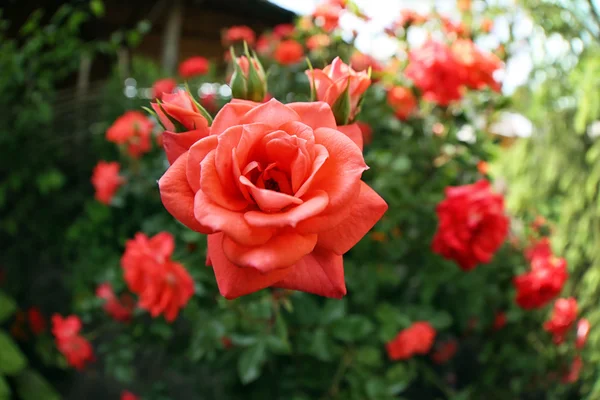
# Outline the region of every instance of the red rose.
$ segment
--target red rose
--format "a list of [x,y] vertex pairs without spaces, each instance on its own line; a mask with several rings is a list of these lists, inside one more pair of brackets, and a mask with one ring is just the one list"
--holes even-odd
[[431,357],[434,362],[439,365],[444,364],[454,357],[458,349],[458,344],[455,339],[451,339],[439,344],[434,352]]
[[494,318],[493,326],[493,330],[497,331],[501,329],[505,326],[507,322],[507,318],[506,313],[502,312],[497,312]]
[[388,91],[387,100],[388,104],[392,107],[397,118],[401,120],[405,120],[416,110],[417,106],[417,101],[411,90],[405,87],[399,86],[395,86]]
[[178,314],[180,309],[185,306],[194,293],[194,282],[182,265],[171,260],[170,257],[174,249],[174,240],[171,234],[165,232],[161,232],[150,239],[142,233],[137,233],[133,239],[127,241],[125,252],[121,259],[121,264],[124,270],[124,278],[130,290],[139,296],[139,307],[149,311],[154,318],[163,313],[166,320],[170,322],[174,321]]
[[545,322],[544,327],[545,330],[553,334],[555,343],[561,343],[564,339],[564,337],[568,331],[573,325],[577,317],[577,303],[576,299],[571,297],[566,299],[559,299],[555,302],[551,319]]
[[109,283],[103,283],[96,289],[96,296],[105,301],[103,307],[106,313],[117,321],[126,322],[130,321],[134,305],[130,297],[123,296],[123,302],[119,301],[119,300],[114,293]]
[[544,260],[552,256],[552,251],[549,238],[545,237],[541,239],[532,243],[525,251],[525,257],[528,261],[532,262],[534,260],[540,259]]
[[563,375],[562,380],[563,383],[568,384],[574,383],[578,381],[581,371],[583,367],[583,362],[582,357],[578,355],[574,357],[574,358],[570,367],[568,371]]
[[436,334],[435,329],[427,322],[415,322],[408,328],[403,330],[392,340],[386,344],[386,347],[388,355],[391,360],[395,360],[408,359],[417,354],[423,355],[428,353],[432,348]]
[[208,122],[195,101],[189,93],[185,91],[179,91],[172,94],[165,94],[160,105],[157,103],[151,103],[152,107],[166,130],[163,134],[163,146],[167,154],[170,163],[173,163],[178,156],[198,140],[209,134]]
[[281,39],[287,38],[293,34],[295,30],[295,26],[292,24],[277,24],[273,29],[273,34],[277,37]]
[[273,56],[277,62],[283,65],[288,65],[295,64],[299,62],[303,59],[304,55],[304,50],[301,44],[294,40],[290,39],[288,40],[284,40],[279,43],[276,48]]
[[160,99],[162,98],[163,93],[169,94],[173,92],[173,90],[177,87],[177,83],[174,79],[168,78],[158,80],[154,83],[152,88],[153,98]]
[[278,38],[273,35],[264,33],[260,36],[256,44],[256,49],[257,53],[263,56],[269,56],[273,51],[275,46],[278,42]]
[[161,197],[166,208],[178,220],[196,231],[208,234],[208,252],[221,294],[228,298],[235,298],[270,286],[304,291],[331,297],[342,297],[345,293],[342,255],[358,242],[379,219],[387,208],[386,203],[360,179],[366,167],[360,148],[338,129],[329,106],[323,102],[282,104],[274,99],[262,104],[236,100],[224,106],[214,119],[210,135],[198,141],[179,157],[159,181]]
[[452,102],[461,99],[463,95],[462,90],[464,74],[462,65],[456,59],[450,48],[445,44],[433,40],[429,40],[421,47],[410,51],[409,56],[409,63],[405,71],[405,75],[414,82],[415,86],[421,91],[425,100],[437,103],[442,106],[446,106]]
[[474,184],[455,187],[448,187],[445,192],[447,197],[437,206],[436,210],[439,220],[438,229],[433,240],[432,250],[447,259],[453,260],[465,271],[471,270],[481,263],[488,263],[504,241],[508,233],[509,221],[504,212],[504,201],[501,195],[493,193],[489,181],[481,180]]
[[27,312],[28,319],[30,328],[33,333],[38,336],[43,333],[46,329],[46,321],[44,317],[39,308],[35,307],[31,307]]
[[243,25],[233,26],[229,28],[224,32],[222,40],[225,46],[229,46],[237,42],[246,42],[250,47],[254,44],[256,40],[256,36],[254,32],[250,27]]
[[474,42],[469,39],[459,39],[452,43],[451,49],[455,59],[460,65],[462,72],[462,84],[472,89],[479,90],[488,86],[494,90],[499,91],[501,87],[500,83],[496,81],[493,75],[498,70],[502,68],[502,62],[497,56],[492,53],[485,53],[478,49]]
[[81,321],[77,316],[69,316],[65,318],[55,313],[52,317],[52,332],[55,337],[58,349],[65,357],[69,364],[78,369],[82,369],[88,361],[93,361],[94,357],[93,350],[90,343],[86,339],[79,335],[82,326]]
[[585,346],[591,326],[589,320],[583,318],[578,321],[577,327],[576,340],[576,348],[581,349]]
[[196,56],[188,58],[179,65],[179,73],[181,77],[186,78],[192,78],[197,76],[201,76],[207,74],[209,70],[209,62],[206,58],[199,56]]
[[120,400],[140,400],[140,398],[132,393],[128,391],[123,391],[121,394]]
[[453,34],[459,37],[468,36],[470,32],[469,28],[461,21],[455,22],[448,18],[442,16],[440,18],[442,23],[442,27],[446,34]]
[[151,149],[151,135],[153,127],[152,121],[139,111],[128,111],[116,120],[106,132],[106,139],[111,142],[121,145],[127,145],[127,150],[130,156],[134,158],[138,158],[143,154],[147,152]]
[[339,21],[340,15],[343,9],[337,5],[329,3],[319,4],[312,15],[315,20],[320,27],[325,31],[330,32],[339,26]]
[[[344,125],[353,120],[359,111],[359,102],[365,92],[371,84],[371,80],[366,72],[356,72],[338,57],[336,57],[331,64],[322,69],[313,69],[305,71],[309,79],[311,86],[313,86],[318,100],[323,101],[330,105],[336,113],[335,117],[339,125]],[[346,90],[349,92],[350,102],[349,106],[338,114],[338,110],[334,107]]]
[[99,161],[93,171],[91,182],[95,189],[95,198],[101,202],[108,205],[111,201],[118,188],[124,183],[124,179],[119,174],[120,165],[116,162],[111,162]]
[[521,275],[515,277],[513,282],[517,290],[516,303],[524,309],[532,309],[541,307],[546,304],[559,294],[568,277],[566,260],[552,256],[545,258],[537,258],[532,262],[530,271]]

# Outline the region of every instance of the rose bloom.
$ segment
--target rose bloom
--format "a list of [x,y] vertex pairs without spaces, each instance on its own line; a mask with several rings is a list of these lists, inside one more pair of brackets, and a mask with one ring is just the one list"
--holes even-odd
[[[167,129],[163,133],[163,147],[165,148],[167,155],[172,154],[180,149],[187,149],[196,141],[201,138],[208,135],[208,122],[189,93],[185,91],[179,91],[172,94],[165,94],[160,105],[156,103],[151,104],[161,123]],[[169,159],[170,164],[175,160]],[[176,122],[177,126],[172,122]]]
[[458,39],[451,46],[452,51],[457,62],[461,64],[463,77],[462,78],[463,84],[471,89],[480,90],[488,86],[497,92],[501,89],[501,84],[494,79],[494,73],[498,70],[502,68],[502,62],[494,53],[483,52],[477,48],[473,41],[469,39]]
[[502,329],[506,324],[507,322],[507,317],[505,312],[497,312],[494,318],[493,324],[492,326],[495,331]]
[[346,294],[342,255],[357,243],[381,217],[388,205],[360,179],[366,167],[361,149],[337,127],[331,108],[323,102],[283,104],[274,99],[264,104],[235,100],[221,108],[210,129],[210,135],[199,140],[185,152],[170,155],[169,159],[177,159],[158,182],[164,207],[182,223],[194,230],[208,234],[208,258],[213,267],[221,295],[231,299],[268,287],[276,287],[302,291],[338,298]]
[[157,99],[161,99],[164,92],[168,94],[173,92],[173,90],[177,87],[177,83],[174,79],[168,78],[164,78],[166,79],[161,79],[154,82],[152,89],[153,97]]
[[278,38],[282,39],[286,38],[290,36],[294,33],[296,27],[292,24],[277,24],[273,29],[273,34]]
[[43,333],[46,329],[46,322],[43,315],[40,310],[36,307],[31,307],[27,312],[27,316],[29,323],[30,328],[32,333],[37,336]]
[[579,378],[581,371],[583,367],[583,361],[580,355],[575,356],[569,369],[562,377],[562,382],[566,384],[571,384],[577,382]]
[[82,326],[81,321],[78,316],[69,316],[65,318],[55,313],[52,317],[52,332],[56,340],[57,347],[64,356],[69,364],[78,369],[82,369],[88,361],[93,361],[94,357],[93,350],[90,343],[86,339],[79,335]]
[[359,111],[359,103],[361,98],[370,85],[371,81],[367,73],[354,71],[350,66],[346,64],[337,56],[331,64],[322,69],[314,69],[306,71],[311,87],[314,83],[317,100],[327,102],[332,108],[348,87],[350,98],[350,112],[349,119],[351,122]]
[[423,355],[428,353],[432,348],[436,334],[435,329],[427,322],[415,322],[408,328],[403,330],[392,340],[386,344],[386,348],[388,355],[391,360],[397,360],[408,359],[418,354]]
[[[256,49],[257,53],[263,56],[267,56],[271,54],[274,49],[276,44],[278,44],[278,38],[271,34],[265,33],[260,35],[256,44]],[[226,53],[230,54],[229,52]]]
[[454,101],[460,100],[463,95],[461,88],[463,85],[464,70],[462,65],[457,61],[454,54],[446,44],[432,40],[428,40],[422,47],[410,51],[409,56],[409,63],[405,71],[406,76],[413,81],[415,85],[422,93],[424,99],[438,104],[442,106],[446,106]]
[[582,349],[587,341],[588,335],[591,327],[590,323],[587,319],[583,318],[578,321],[577,327],[576,340],[576,349]]
[[534,242],[527,248],[525,250],[524,254],[526,259],[531,262],[534,260],[540,259],[545,260],[553,255],[551,247],[549,238],[545,237]]
[[130,156],[134,158],[138,158],[143,154],[147,152],[151,149],[151,135],[153,127],[152,121],[142,113],[137,111],[127,111],[114,122],[109,128],[106,133],[106,139],[111,142],[121,145],[127,145],[127,150]]
[[317,34],[312,36],[307,39],[306,44],[307,48],[312,51],[320,49],[328,46],[331,44],[331,40],[329,36],[326,34]]
[[539,308],[545,305],[559,294],[568,277],[567,266],[566,261],[562,258],[558,258],[551,256],[546,258],[537,258],[532,262],[530,271],[515,277],[513,281],[517,291],[516,298],[517,304],[524,309],[530,309]]
[[209,62],[206,58],[199,56],[196,56],[188,58],[179,65],[179,73],[181,77],[186,78],[192,78],[197,76],[201,76],[207,74],[209,70]]
[[254,44],[256,40],[256,36],[254,31],[250,27],[243,25],[233,26],[229,28],[224,32],[222,40],[225,46],[229,46],[237,42],[246,42],[250,47]]
[[402,86],[395,86],[389,90],[387,96],[387,101],[394,111],[396,117],[401,120],[405,120],[417,109],[417,101],[411,90]]
[[575,298],[571,297],[566,299],[559,299],[555,302],[552,315],[550,320],[545,322],[544,327],[545,330],[553,334],[555,343],[561,343],[564,339],[564,337],[576,321],[577,315],[577,302]]
[[343,9],[337,5],[329,3],[323,3],[318,6],[315,10],[312,15],[317,22],[320,27],[327,32],[331,32],[339,26],[339,21],[340,15]]
[[276,61],[283,65],[289,65],[294,64],[299,62],[303,59],[304,55],[304,50],[301,44],[294,40],[290,39],[281,41],[277,46],[273,55]]
[[128,391],[123,391],[121,394],[120,400],[140,400],[140,398],[132,393]]
[[109,205],[118,188],[124,183],[124,179],[119,174],[120,166],[118,162],[111,162],[99,161],[95,167],[91,178],[91,182],[95,189],[95,198],[100,202]]
[[122,297],[122,302],[118,299],[109,283],[103,283],[96,289],[96,296],[105,301],[103,307],[106,313],[114,319],[123,322],[127,322],[131,320],[134,305],[131,297],[125,296]]
[[454,357],[458,349],[458,344],[455,339],[451,339],[439,344],[434,352],[431,357],[434,362],[439,365],[444,364]]
[[481,180],[474,184],[445,188],[446,198],[437,206],[436,210],[439,220],[439,225],[432,244],[432,250],[447,259],[453,260],[465,271],[471,270],[481,263],[488,263],[504,241],[508,233],[509,221],[504,212],[504,201],[501,195],[493,193],[489,181]]
[[125,251],[121,259],[121,264],[124,270],[124,278],[130,290],[139,296],[139,307],[149,311],[154,318],[163,313],[168,322],[175,321],[180,309],[184,307],[194,293],[194,282],[182,265],[171,260],[170,257],[174,249],[174,240],[171,234],[165,232],[161,232],[150,239],[142,233],[137,233],[133,239],[127,241]]

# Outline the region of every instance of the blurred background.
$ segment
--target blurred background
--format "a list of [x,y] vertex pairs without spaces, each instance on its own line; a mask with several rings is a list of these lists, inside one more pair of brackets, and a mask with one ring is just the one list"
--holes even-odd
[[[3,0],[0,11],[0,399],[165,399],[374,399],[600,399],[600,331],[593,329],[600,321],[600,141],[600,3],[596,0],[183,0],[129,1],[103,0],[43,1]],[[345,258],[348,296],[340,302],[288,291],[266,290],[231,302],[219,297],[211,269],[205,267],[206,237],[177,223],[162,206],[156,183],[169,165],[162,151],[162,130],[156,118],[142,110],[164,93],[187,89],[212,117],[232,98],[230,79],[234,70],[230,50],[240,56],[245,43],[265,68],[266,96],[284,102],[311,100],[307,68],[322,69],[338,56],[358,71],[368,71],[373,82],[364,97],[358,121],[365,141],[366,181],[390,204],[388,214]],[[493,180],[495,191],[502,195],[512,225],[505,243],[490,263],[468,273],[431,251],[431,243],[437,227],[436,207],[448,186],[469,184],[481,179]],[[173,256],[194,279],[194,295],[174,322],[148,315],[124,279],[121,264],[126,241],[140,231],[149,236],[168,231],[176,243]],[[552,256],[566,260],[569,278],[535,311],[517,305],[514,278],[533,269],[527,252],[544,240]],[[437,86],[455,78],[436,53],[419,53],[431,40],[450,46],[462,41],[474,44],[473,53],[457,55],[484,84],[462,86],[458,97],[448,102],[432,101],[408,69],[419,58],[421,70],[438,77]],[[390,360],[385,346],[398,332],[424,319],[438,332],[431,352],[405,361]],[[59,347],[51,316],[55,315],[77,315],[95,356],[84,356],[86,367],[76,368]],[[127,111],[141,112],[152,141],[139,155],[107,138],[107,133]],[[577,318],[559,343],[544,327],[557,297],[577,299]],[[100,161],[117,163],[108,200],[99,195],[104,178],[94,178]],[[119,319],[107,304],[118,304],[125,316]],[[398,87],[408,89],[409,95],[392,95]]]

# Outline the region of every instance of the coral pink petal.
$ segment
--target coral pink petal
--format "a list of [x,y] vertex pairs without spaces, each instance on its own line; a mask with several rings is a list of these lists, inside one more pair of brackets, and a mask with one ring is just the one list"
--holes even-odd
[[275,213],[266,213],[258,211],[249,211],[244,214],[245,219],[249,225],[259,227],[284,227],[288,226],[295,227],[299,222],[319,214],[328,206],[328,197],[326,192],[322,191],[317,191],[302,204],[283,212]]
[[234,100],[223,107],[215,117],[211,126],[210,131],[211,135],[219,135],[232,126],[240,125],[243,117],[249,111],[255,107],[255,105],[248,102],[240,102]]
[[336,129],[336,124],[334,115],[329,105],[325,102],[320,101],[318,102],[311,102],[307,103],[303,102],[299,103],[289,103],[287,106],[293,109],[300,117],[302,122],[314,129],[321,127]]
[[198,222],[194,216],[194,193],[188,184],[186,175],[187,153],[183,155],[176,160],[160,179],[158,183],[159,185],[161,199],[166,209],[178,220],[192,230],[207,234],[214,233],[212,229]]
[[[329,154],[326,148],[322,145],[315,145],[314,150],[315,156],[312,163],[310,174],[299,187],[295,194],[297,197],[301,197],[310,190],[313,182],[318,173],[329,157]],[[293,173],[292,176],[292,180],[294,183],[296,177]]]
[[363,150],[363,137],[362,132],[358,124],[354,123],[353,124],[340,126],[339,125],[337,129],[343,133],[347,136],[358,146],[361,151]]
[[178,157],[185,152],[188,151],[191,146],[198,141],[208,135],[208,130],[195,130],[179,133],[175,133],[168,131],[163,132],[163,146],[170,164],[173,164]]
[[271,238],[274,230],[270,228],[258,227],[251,227],[245,220],[242,213],[228,210],[219,206],[213,202],[201,190],[196,193],[194,204],[194,214],[197,220],[206,226],[210,227],[215,231],[222,231],[234,240],[242,245],[253,246],[264,244]]
[[346,293],[346,288],[344,278],[343,260],[341,256],[327,250],[316,247],[312,253],[304,257],[289,269],[289,274],[282,280],[272,285],[276,287],[307,292],[322,296],[334,298],[342,298]]
[[325,98],[325,95],[330,86],[334,83],[332,79],[322,70],[317,69],[312,71],[306,71],[309,81],[309,82],[312,87],[313,81],[316,87],[315,90],[317,99],[321,100]]
[[376,224],[386,211],[388,207],[386,203],[376,192],[363,182],[361,182],[360,193],[358,199],[351,205],[350,213],[342,223],[330,230],[319,233],[318,245],[341,255],[348,251]]
[[264,103],[248,112],[243,119],[243,123],[249,124],[252,123],[265,123],[275,129],[288,122],[293,121],[300,121],[300,118],[296,112],[289,107],[281,103],[275,99],[272,99],[266,103]]
[[[217,172],[217,168],[215,164],[215,151],[208,154],[201,163],[201,168],[200,172],[201,176],[201,190],[215,203],[230,210],[239,211],[245,209],[248,205],[246,200],[242,195],[238,188],[234,186],[233,188],[225,187],[219,177]],[[233,171],[232,176],[231,180],[233,180]]]
[[174,250],[175,246],[174,238],[170,233],[166,232],[161,232],[149,239],[149,245],[156,253],[165,258],[167,258],[171,256]]
[[287,206],[302,204],[303,200],[293,196],[271,190],[256,187],[255,185],[244,176],[240,176],[240,182],[248,188],[260,209],[267,212],[278,211]]
[[232,299],[258,291],[271,286],[275,283],[284,279],[289,272],[291,268],[275,270],[264,274],[252,268],[245,268],[239,267],[230,262],[228,258],[224,255],[222,244],[224,235],[220,233],[208,235],[208,253],[210,258],[221,295],[228,299]]
[[259,246],[243,246],[238,244],[226,236],[223,239],[223,250],[228,259],[234,264],[240,267],[254,268],[262,273],[266,273],[278,269],[286,268],[296,263],[303,257],[312,252],[317,242],[317,234],[301,235],[292,231],[287,231],[274,236],[267,242]]
[[216,148],[218,141],[217,136],[208,136],[203,138],[190,147],[188,154],[187,167],[186,171],[188,182],[194,193],[200,189],[201,170],[200,165],[201,163],[208,153]]

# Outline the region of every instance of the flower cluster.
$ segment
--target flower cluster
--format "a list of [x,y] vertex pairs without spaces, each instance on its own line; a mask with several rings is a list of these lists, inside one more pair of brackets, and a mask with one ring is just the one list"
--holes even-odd
[[54,335],[58,349],[65,357],[69,364],[78,369],[83,369],[86,363],[94,360],[93,350],[91,344],[82,336],[79,333],[82,328],[81,320],[76,316],[72,315],[65,318],[57,314],[52,316],[52,334]]
[[151,148],[151,134],[153,129],[153,125],[150,119],[140,112],[136,111],[128,111],[116,120],[106,133],[106,139],[111,142],[121,145],[125,145],[128,153],[133,158],[138,158],[143,154],[148,152]]
[[125,280],[130,290],[139,296],[139,307],[149,311],[154,318],[163,313],[166,321],[173,321],[178,316],[179,310],[185,306],[194,293],[194,282],[182,265],[171,260],[171,256],[174,250],[174,240],[171,234],[162,232],[149,239],[144,233],[137,233],[133,239],[127,241],[125,251],[121,259]]
[[421,321],[413,323],[410,327],[399,332],[395,338],[387,343],[386,347],[388,355],[391,360],[399,360],[408,359],[416,355],[424,355],[428,353],[433,346],[436,334],[435,329],[427,322]]
[[539,256],[531,260],[531,270],[514,278],[514,284],[517,290],[516,303],[524,309],[529,309],[540,308],[549,302],[560,293],[568,277],[567,264],[565,259],[551,256]]
[[122,295],[120,300],[115,294],[110,284],[108,283],[104,283],[99,285],[96,291],[96,296],[104,301],[103,307],[106,313],[114,319],[123,322],[127,322],[131,319],[134,306],[134,302],[132,297],[127,295]]

